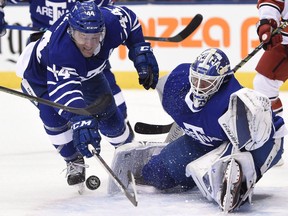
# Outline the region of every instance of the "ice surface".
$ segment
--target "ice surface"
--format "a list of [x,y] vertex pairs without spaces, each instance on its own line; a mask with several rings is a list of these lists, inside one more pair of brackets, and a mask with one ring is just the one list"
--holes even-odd
[[[0,92],[1,109],[0,118],[0,216],[91,216],[128,216],[150,216],[203,215],[224,215],[217,206],[203,198],[197,189],[179,194],[154,192],[142,192],[138,194],[139,204],[135,208],[122,193],[111,195],[107,194],[108,175],[100,164],[93,158],[85,160],[90,167],[87,171],[87,175],[97,175],[101,180],[101,187],[95,191],[88,190],[82,195],[78,195],[77,190],[66,183],[65,174],[62,170],[66,167],[65,163],[52,146],[44,131],[36,109],[29,101]],[[288,188],[287,151],[284,155],[285,165],[274,168],[267,172],[256,186],[253,205],[246,205],[232,215],[251,215],[255,216],[266,215],[280,216],[288,215]],[[128,105],[129,119],[133,126],[138,121],[150,123],[167,124],[173,121],[163,111],[156,92],[152,90],[148,91],[142,90],[125,90],[124,95]],[[114,150],[110,145],[104,142],[102,146],[102,156],[108,164],[111,162]],[[145,136],[137,134],[136,139],[141,140],[161,141],[165,139],[164,135],[157,136],[151,135]],[[288,103],[288,93],[280,92],[285,107]],[[286,120],[288,107],[284,108]]]

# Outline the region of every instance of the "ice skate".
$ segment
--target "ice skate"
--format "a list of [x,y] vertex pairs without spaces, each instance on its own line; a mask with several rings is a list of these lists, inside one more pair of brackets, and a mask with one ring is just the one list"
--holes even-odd
[[79,195],[83,193],[85,188],[84,184],[85,180],[85,170],[87,166],[86,164],[85,166],[85,162],[83,157],[78,157],[74,160],[69,162],[67,162],[67,174],[66,172],[67,181],[68,185],[75,186],[77,187]]
[[224,174],[223,184],[222,187],[220,201],[220,206],[225,213],[227,213],[233,211],[237,206],[240,199],[241,192],[242,178],[243,174],[239,163],[233,159],[230,159],[232,160],[228,162],[226,170]]

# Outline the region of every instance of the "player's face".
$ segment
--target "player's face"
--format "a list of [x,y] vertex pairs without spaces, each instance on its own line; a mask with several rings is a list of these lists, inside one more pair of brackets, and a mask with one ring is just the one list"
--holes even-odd
[[76,30],[74,31],[72,36],[74,40],[76,45],[79,49],[81,52],[83,56],[87,58],[92,56],[94,53],[95,49],[99,46],[101,38],[103,34],[101,33],[93,33],[87,34],[89,33],[83,33],[79,31]]

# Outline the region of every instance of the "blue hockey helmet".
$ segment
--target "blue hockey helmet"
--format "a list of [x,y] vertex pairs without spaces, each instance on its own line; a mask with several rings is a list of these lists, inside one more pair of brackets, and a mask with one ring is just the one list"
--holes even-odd
[[97,5],[94,1],[88,1],[84,2],[76,2],[75,6],[71,9],[68,20],[71,28],[78,31],[85,33],[97,33],[105,31],[105,25],[103,16]]
[[189,79],[191,86],[192,97],[193,104],[193,108],[197,111],[201,110],[206,103],[209,98],[218,91],[224,81],[229,77],[234,73],[230,68],[230,63],[228,58],[224,52],[219,49],[214,48],[210,48],[202,52],[190,66],[190,72]]

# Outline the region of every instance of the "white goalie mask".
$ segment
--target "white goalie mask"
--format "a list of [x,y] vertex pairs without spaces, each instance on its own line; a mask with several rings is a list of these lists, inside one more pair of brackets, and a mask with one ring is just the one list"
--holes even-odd
[[200,54],[197,58],[193,64],[192,62],[190,69],[189,80],[191,85],[191,89],[189,93],[193,104],[192,109],[196,112],[201,110],[211,96],[217,92],[222,84],[225,77],[234,73],[230,68],[230,63],[228,58],[223,51],[215,48],[211,48],[206,50]]

